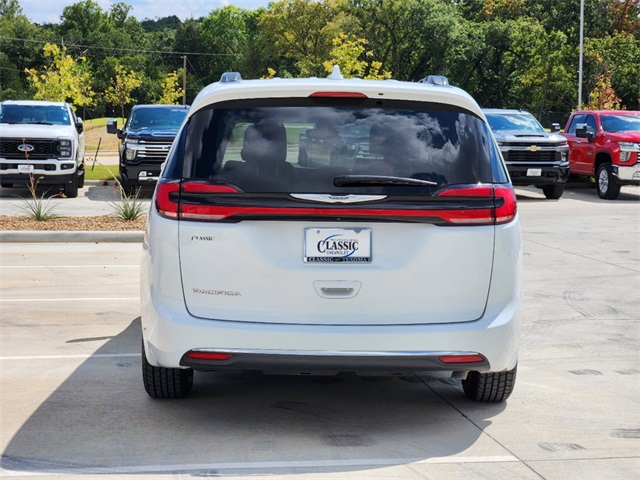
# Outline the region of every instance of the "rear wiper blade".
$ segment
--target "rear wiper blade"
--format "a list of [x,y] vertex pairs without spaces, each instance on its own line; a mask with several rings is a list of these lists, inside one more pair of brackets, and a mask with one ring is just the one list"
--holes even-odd
[[437,186],[437,183],[432,181],[403,177],[376,175],[342,175],[334,178],[333,182],[335,186],[351,186],[366,185],[381,186],[390,185],[413,186]]

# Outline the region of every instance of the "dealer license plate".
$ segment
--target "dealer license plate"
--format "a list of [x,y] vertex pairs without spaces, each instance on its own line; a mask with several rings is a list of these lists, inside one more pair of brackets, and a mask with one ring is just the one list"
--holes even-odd
[[304,234],[304,263],[371,263],[371,229],[341,229],[307,228]]
[[28,174],[33,172],[34,170],[34,166],[32,165],[18,165],[18,172]]
[[539,168],[528,168],[527,171],[527,176],[541,176],[542,172],[543,171]]

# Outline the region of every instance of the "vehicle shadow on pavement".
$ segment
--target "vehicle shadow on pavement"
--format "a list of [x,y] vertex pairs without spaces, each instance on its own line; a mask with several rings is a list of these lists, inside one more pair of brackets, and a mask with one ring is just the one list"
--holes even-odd
[[[118,186],[112,184],[91,186],[86,190],[85,196],[88,200],[98,202],[116,202],[121,200],[121,192]],[[139,190],[138,195],[138,200],[145,201],[151,199],[153,192],[153,188],[144,188]]]
[[[196,374],[192,397],[180,400],[154,400],[147,396],[142,385],[140,358],[130,354],[140,350],[140,322],[138,318],[74,370],[20,427],[3,452],[1,463],[3,471],[74,474],[105,473],[132,474],[182,472],[194,475],[248,472],[252,474],[296,472],[355,471],[465,453],[471,456],[491,450],[505,452],[482,432],[504,408],[505,404],[476,404],[464,401],[459,383],[447,378],[428,377],[424,383],[416,379],[366,378],[349,375],[330,377],[273,376],[258,374]],[[473,422],[453,404],[461,404],[478,419]]]

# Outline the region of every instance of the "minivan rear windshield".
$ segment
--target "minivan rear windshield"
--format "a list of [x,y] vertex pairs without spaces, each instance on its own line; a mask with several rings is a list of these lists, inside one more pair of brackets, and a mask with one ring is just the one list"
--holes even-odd
[[[420,102],[393,102],[392,108],[379,108],[373,100],[349,105],[325,101],[316,103],[301,98],[301,103],[272,99],[259,101],[260,107],[248,106],[246,101],[235,106],[227,102],[220,107],[198,111],[190,118],[186,139],[183,177],[192,179],[229,183],[248,193],[342,193],[346,191],[403,194],[411,195],[435,190],[447,185],[491,182],[491,142],[485,122],[469,112],[444,105]],[[368,181],[344,181],[351,176]],[[401,181],[384,181],[392,177],[406,179]]]

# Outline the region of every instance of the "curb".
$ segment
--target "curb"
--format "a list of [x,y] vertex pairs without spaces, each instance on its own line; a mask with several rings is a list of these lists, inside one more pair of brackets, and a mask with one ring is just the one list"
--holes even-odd
[[0,243],[142,243],[144,238],[144,231],[4,231],[0,233]]

